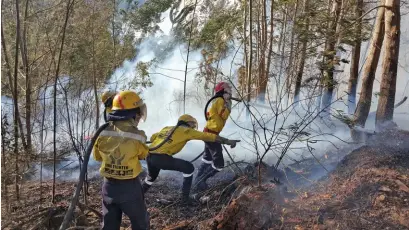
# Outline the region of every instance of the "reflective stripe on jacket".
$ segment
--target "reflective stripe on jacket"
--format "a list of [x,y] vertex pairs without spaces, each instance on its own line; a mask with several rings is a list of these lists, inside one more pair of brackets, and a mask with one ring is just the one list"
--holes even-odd
[[219,97],[215,99],[214,100],[210,109],[208,112],[208,119],[206,124],[205,129],[210,130],[217,133],[220,133],[224,127],[225,124],[230,114],[230,109],[227,105],[223,97]]
[[[193,140],[200,140],[210,142],[214,142],[216,139],[216,135],[214,134],[202,132],[195,130],[195,129],[182,126],[178,126],[169,140],[158,149],[152,152],[162,154],[173,155],[181,151],[188,141]],[[165,140],[175,126],[169,126],[164,128],[159,132],[152,135],[150,139],[152,143],[150,146],[151,148],[157,146]]]
[[125,121],[114,121],[102,132],[96,141],[93,150],[93,155],[96,160],[102,162],[100,169],[100,174],[104,177],[118,179],[132,179],[139,175],[142,170],[142,168],[139,160],[146,158],[149,150],[145,143],[147,138],[144,131],[137,129],[133,120],[129,120]]

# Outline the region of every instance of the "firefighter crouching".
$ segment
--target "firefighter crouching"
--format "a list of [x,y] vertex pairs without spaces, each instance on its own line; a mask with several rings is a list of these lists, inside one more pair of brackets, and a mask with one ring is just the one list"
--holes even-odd
[[[222,130],[230,114],[231,110],[232,101],[231,100],[232,93],[231,88],[229,84],[225,82],[221,82],[216,85],[215,90],[215,96],[211,98],[212,104],[210,110],[205,114],[207,122],[205,127],[204,132],[213,134],[218,135]],[[202,160],[203,162],[199,168],[198,173],[195,184],[197,191],[202,191],[208,188],[207,183],[206,184],[207,179],[215,175],[215,174],[223,169],[224,165],[223,151],[221,143],[205,141],[205,145],[204,154]]]
[[110,230],[115,229],[119,230],[123,213],[129,217],[132,226],[132,230],[149,229],[149,216],[145,204],[141,183],[138,176],[142,170],[142,168],[139,160],[146,158],[149,150],[145,143],[146,139],[145,133],[137,128],[139,121],[146,119],[146,106],[141,98],[134,91],[121,91],[113,98],[112,111],[108,116],[109,125],[100,135],[95,143],[93,154],[95,160],[102,162],[100,169],[100,173],[104,178],[102,189],[103,229]]
[[[144,192],[146,192],[159,175],[160,170],[169,170],[178,171],[183,173],[183,181],[181,199],[184,204],[188,203],[191,201],[189,197],[193,178],[194,167],[192,163],[182,159],[172,157],[180,151],[181,151],[188,141],[193,140],[202,140],[211,143],[216,142],[229,145],[235,147],[237,140],[229,140],[211,133],[197,131],[197,122],[195,118],[187,114],[180,117],[176,126],[169,126],[164,128],[159,132],[152,135],[150,149],[155,149],[150,151],[149,155],[147,158],[148,174],[143,183]],[[161,146],[156,149],[155,146]]]

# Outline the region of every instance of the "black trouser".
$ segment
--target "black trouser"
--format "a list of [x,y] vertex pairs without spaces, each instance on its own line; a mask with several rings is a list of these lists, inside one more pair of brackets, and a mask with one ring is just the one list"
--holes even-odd
[[202,160],[203,162],[207,164],[211,164],[213,168],[217,170],[217,171],[221,171],[223,169],[224,165],[223,151],[222,146],[220,143],[214,142],[205,142],[205,146],[204,153]]
[[197,191],[199,191],[203,190],[207,188],[207,184],[206,183],[207,179],[213,176],[218,172],[222,170],[224,166],[224,161],[222,149],[222,145],[220,143],[212,142],[205,142],[205,146],[204,153],[202,160],[203,162],[201,166],[199,168],[198,173],[195,184]]
[[[151,185],[155,181],[159,174],[160,170],[169,170],[182,172],[184,178],[182,190],[182,194],[185,196],[189,196],[193,176],[194,168],[193,164],[188,161],[176,158],[166,154],[160,154],[150,153],[148,157],[147,156],[148,175],[145,179],[144,184]],[[146,189],[147,191],[147,186]]]
[[149,214],[147,211],[139,177],[135,178],[126,180],[121,180],[104,178],[104,182],[102,186],[102,194],[103,200],[102,204],[103,210],[103,230],[119,230],[120,228],[123,213],[128,216],[130,220],[132,230],[145,230],[149,229]]

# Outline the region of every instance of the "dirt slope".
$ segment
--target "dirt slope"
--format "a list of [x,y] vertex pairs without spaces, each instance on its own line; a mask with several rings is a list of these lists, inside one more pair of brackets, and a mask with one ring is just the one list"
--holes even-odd
[[[295,177],[296,172],[285,170],[291,175],[285,185],[278,186],[272,183],[266,183],[260,188],[256,187],[256,181],[246,177],[235,178],[226,171],[213,180],[212,188],[203,197],[203,203],[191,206],[181,206],[177,201],[180,183],[177,175],[169,174],[163,175],[145,197],[151,216],[152,229],[253,229],[409,229],[409,133],[395,131],[374,136],[367,144],[353,151],[341,160],[333,171],[326,177],[308,187],[300,187],[299,177]],[[57,229],[74,189],[75,183],[61,183],[57,185],[58,203],[54,205],[47,203],[50,199],[51,183],[46,183],[43,187],[41,198],[38,182],[23,185],[22,202],[18,203],[13,200],[13,186],[9,187],[11,203],[7,212],[3,196],[2,203],[2,229]],[[90,180],[88,203],[76,211],[76,226],[82,226],[71,229],[98,229],[99,221],[101,179]],[[299,168],[298,171],[308,172],[318,166],[311,163],[308,167]],[[125,218],[123,229],[129,228],[129,223]],[[331,152],[328,157],[322,160],[322,164],[327,164],[326,160],[331,159]]]
[[[401,132],[389,132],[377,136],[370,140],[371,144],[358,148],[345,157],[330,175],[313,186],[309,188],[293,192],[298,196],[292,198],[287,194],[279,193],[278,189],[263,187],[269,192],[254,191],[244,194],[235,200],[215,218],[196,229],[317,229],[409,229],[409,133]],[[283,195],[285,200],[283,204],[273,196],[267,194],[271,193]],[[266,204],[271,209],[265,209]]]

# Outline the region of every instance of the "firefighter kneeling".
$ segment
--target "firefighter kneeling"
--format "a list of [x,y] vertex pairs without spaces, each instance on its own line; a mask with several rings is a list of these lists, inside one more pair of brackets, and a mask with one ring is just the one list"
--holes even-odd
[[229,145],[234,148],[238,140],[231,140],[209,133],[197,131],[197,123],[196,119],[189,115],[185,114],[180,117],[176,126],[169,126],[164,128],[159,132],[152,135],[149,156],[147,157],[148,175],[145,179],[143,186],[144,192],[146,192],[159,175],[160,170],[169,170],[178,171],[183,173],[182,199],[182,203],[187,203],[191,200],[189,196],[193,178],[194,167],[192,162],[172,157],[181,150],[189,140],[200,140],[208,142],[216,142]]
[[137,128],[139,121],[146,119],[146,106],[140,97],[134,91],[121,91],[113,98],[112,109],[108,116],[109,125],[100,134],[94,145],[93,154],[95,160],[102,162],[100,169],[100,173],[104,178],[102,189],[103,203],[103,229],[109,230],[114,229],[119,229],[121,224],[122,213],[128,216],[131,222],[132,230],[149,229],[149,218],[145,203],[139,175],[142,170],[142,168],[139,160],[145,159],[149,151],[146,143],[146,137],[145,133]]

